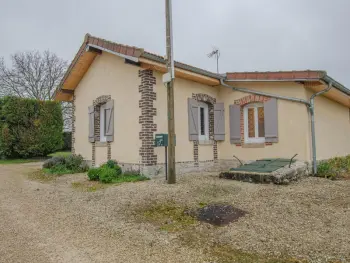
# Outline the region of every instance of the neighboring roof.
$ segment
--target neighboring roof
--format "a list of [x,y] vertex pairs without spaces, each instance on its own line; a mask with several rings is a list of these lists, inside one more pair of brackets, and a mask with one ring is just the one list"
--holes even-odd
[[346,87],[329,76],[328,76],[326,71],[320,70],[306,70],[302,71],[286,71],[264,72],[231,72],[226,74],[226,79],[224,80],[231,81],[238,81],[236,82],[243,81],[319,81],[321,80],[327,83],[327,84],[331,82],[334,87],[344,93],[350,96],[350,90],[346,88]]

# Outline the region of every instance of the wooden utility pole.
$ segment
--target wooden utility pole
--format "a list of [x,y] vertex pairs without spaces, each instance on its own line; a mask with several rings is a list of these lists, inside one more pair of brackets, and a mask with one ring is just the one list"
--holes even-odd
[[165,0],[166,12],[166,43],[167,63],[168,73],[170,74],[171,78],[169,82],[167,82],[167,99],[168,121],[168,176],[167,180],[168,184],[172,184],[176,183],[175,155],[175,131],[174,108],[174,82],[175,74],[173,52],[172,19],[172,4],[171,0]]

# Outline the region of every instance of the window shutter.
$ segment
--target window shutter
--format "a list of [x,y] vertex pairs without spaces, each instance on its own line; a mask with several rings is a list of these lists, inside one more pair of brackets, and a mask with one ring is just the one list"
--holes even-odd
[[241,110],[240,105],[235,105],[235,104],[229,106],[229,110],[230,128],[230,140],[231,144],[236,144],[241,143],[241,120],[240,122],[241,114]]
[[189,140],[191,141],[195,141],[199,139],[199,132],[198,125],[199,127],[198,108],[198,102],[195,100],[194,99],[188,98],[188,115],[189,135]]
[[89,134],[88,136],[89,142],[93,142],[95,141],[94,130],[94,123],[95,117],[94,106],[89,106],[88,108],[89,124]]
[[221,141],[225,140],[225,118],[224,103],[216,103],[218,104],[214,104],[214,140]]
[[105,133],[107,142],[113,142],[114,138],[114,100],[111,100],[106,103],[106,135]]
[[265,128],[265,141],[268,142],[278,142],[278,124],[277,103],[277,99],[273,98],[269,99],[271,100],[265,102],[264,104],[264,108]]

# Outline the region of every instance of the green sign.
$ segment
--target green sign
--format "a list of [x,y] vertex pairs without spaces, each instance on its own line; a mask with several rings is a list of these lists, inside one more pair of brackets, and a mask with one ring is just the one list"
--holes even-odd
[[[167,147],[168,145],[168,134],[156,134],[155,137],[154,146],[157,147]],[[175,139],[175,145],[176,143],[176,137]]]

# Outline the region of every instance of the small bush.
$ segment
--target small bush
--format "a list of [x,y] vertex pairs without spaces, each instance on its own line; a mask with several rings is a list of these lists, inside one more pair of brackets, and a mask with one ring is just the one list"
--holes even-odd
[[118,178],[117,177],[117,174],[116,170],[108,167],[104,167],[100,169],[102,170],[101,171],[99,175],[99,178],[102,183],[112,183],[114,179]]
[[80,165],[84,162],[83,157],[80,155],[70,155],[65,158],[65,164],[68,169],[73,170],[79,170]]
[[54,166],[49,169],[44,169],[46,173],[51,174],[59,175],[70,174],[74,173],[75,172],[69,169],[67,169],[67,167],[63,164],[59,164]]
[[350,173],[350,155],[343,157],[337,157],[330,159],[326,161],[322,161],[318,166],[318,170],[317,175],[319,176],[333,179],[345,177],[349,177]]
[[81,155],[70,155],[66,156],[57,156],[47,160],[44,162],[43,167],[45,169],[49,169],[48,173],[49,172],[55,174],[70,174],[75,173],[86,172],[89,168],[87,164]]
[[89,178],[89,180],[94,181],[98,181],[100,178],[101,168],[91,168],[88,170],[88,174],[87,174]]
[[103,164],[101,167],[101,168],[105,168],[105,167],[113,169],[116,171],[116,176],[118,176],[122,174],[122,170],[120,166],[118,165],[117,161],[113,160],[108,160],[107,163]]
[[50,169],[51,168],[54,166],[59,165],[61,165],[65,163],[65,158],[62,156],[56,156],[58,157],[54,157],[49,159],[44,162],[43,167],[44,168]]

